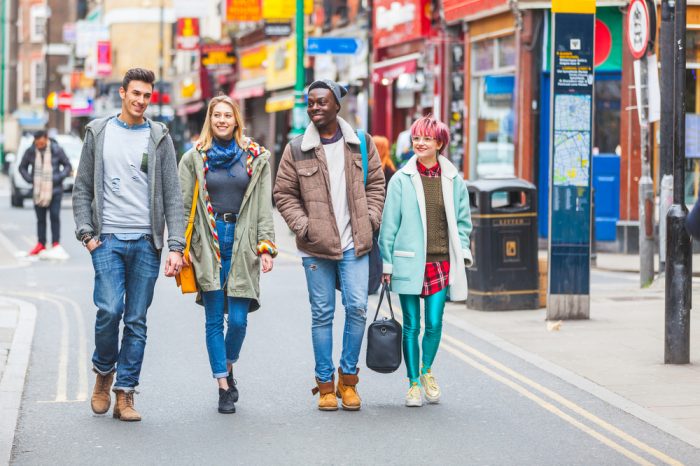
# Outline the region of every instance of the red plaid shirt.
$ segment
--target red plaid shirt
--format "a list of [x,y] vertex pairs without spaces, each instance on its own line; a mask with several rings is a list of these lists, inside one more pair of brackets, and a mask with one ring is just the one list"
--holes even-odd
[[[442,290],[449,285],[449,275],[450,265],[449,261],[433,262],[426,263],[423,286],[421,296],[424,297],[434,294]],[[417,168],[420,175],[428,177],[441,177],[441,171],[439,163],[430,168],[426,168],[423,164],[417,161]]]

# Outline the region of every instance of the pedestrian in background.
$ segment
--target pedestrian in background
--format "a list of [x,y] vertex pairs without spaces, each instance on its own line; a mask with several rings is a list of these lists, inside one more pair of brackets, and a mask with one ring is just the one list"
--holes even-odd
[[[405,399],[406,406],[422,406],[421,386],[427,400],[432,403],[439,402],[441,391],[432,372],[432,366],[440,343],[444,308],[448,293],[452,301],[464,301],[467,296],[467,281],[465,267],[472,264],[469,236],[472,228],[467,188],[453,164],[441,154],[449,142],[449,130],[446,125],[429,116],[415,121],[411,127],[411,139],[415,155],[397,173],[389,184],[379,241],[384,267],[383,282],[390,283],[393,291],[399,294],[403,317],[403,352],[409,380],[409,389]],[[420,298],[423,298],[425,309],[425,331],[420,349],[418,341],[420,330]],[[423,361],[419,373],[419,360]]]
[[[198,190],[190,253],[197,283],[205,309],[206,344],[212,373],[219,387],[218,409],[219,413],[234,413],[239,395],[232,369],[238,360],[246,333],[248,313],[259,309],[260,267],[265,274],[273,269],[273,258],[278,253],[274,243],[274,228],[272,219],[270,153],[243,133],[243,121],[237,105],[227,96],[217,96],[210,101],[200,139],[194,148],[186,153],[180,163],[179,170],[185,212],[191,211],[195,189]],[[224,316],[228,311],[228,327],[224,338]]]
[[[68,254],[60,244],[60,212],[63,189],[63,181],[71,172],[72,168],[69,160],[57,142],[49,139],[46,131],[41,130],[34,133],[34,142],[25,152],[19,166],[19,172],[23,179],[33,185],[33,198],[37,220],[37,228],[38,242],[28,254],[30,256],[36,256],[40,254],[42,258],[59,259],[68,259]],[[47,251],[47,223],[46,218],[48,212],[51,224],[52,248]]]
[[[318,408],[322,410],[338,410],[337,397],[341,399],[344,410],[359,410],[362,404],[356,388],[359,380],[357,364],[364,334],[368,296],[369,256],[373,241],[373,232],[379,228],[385,191],[383,173],[377,150],[370,136],[365,137],[368,150],[366,181],[359,138],[351,126],[338,115],[346,89],[331,80],[317,80],[309,86],[306,112],[311,120],[303,135],[298,136],[287,145],[281,159],[274,191],[277,208],[296,237],[296,243],[301,255],[306,276],[312,319],[312,338],[315,360],[316,387],[311,392],[320,394]],[[345,310],[345,324],[338,384],[336,389],[332,356],[333,337],[332,328],[336,299],[336,282],[340,289]]]
[[[95,273],[94,300],[97,310],[95,328],[95,349],[92,360],[97,376],[91,402],[92,410],[99,415],[108,412],[111,403],[110,388],[117,394],[113,417],[126,421],[140,421],[141,417],[134,407],[134,392],[138,385],[146,343],[146,319],[159,271],[161,250],[164,246],[164,228],[167,223],[169,252],[165,266],[165,276],[175,276],[181,268],[185,224],[175,151],[166,125],[145,118],[144,114],[152,96],[155,77],[152,71],[136,68],[126,73],[119,91],[122,102],[121,113],[115,116],[94,120],[88,124],[73,194],[73,206],[77,237],[91,254]],[[120,322],[123,316],[124,326],[120,348],[119,342]],[[116,383],[112,387],[116,365]]]
[[389,181],[396,171],[396,167],[391,155],[389,142],[387,137],[374,135],[372,138],[378,151],[385,179],[385,186],[388,186]]

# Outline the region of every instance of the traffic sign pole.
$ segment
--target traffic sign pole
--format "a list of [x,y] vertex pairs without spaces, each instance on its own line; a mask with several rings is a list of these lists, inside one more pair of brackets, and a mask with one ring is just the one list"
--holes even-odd
[[635,60],[635,85],[637,89],[637,110],[639,115],[640,129],[640,148],[642,172],[638,185],[639,228],[638,232],[640,263],[640,285],[643,289],[653,283],[654,273],[654,211],[653,182],[651,178],[651,173],[649,151],[649,108],[648,69],[647,56],[651,34],[651,23],[655,24],[654,16],[656,11],[650,11],[646,0],[632,0],[628,8],[627,23],[627,40],[628,46]]

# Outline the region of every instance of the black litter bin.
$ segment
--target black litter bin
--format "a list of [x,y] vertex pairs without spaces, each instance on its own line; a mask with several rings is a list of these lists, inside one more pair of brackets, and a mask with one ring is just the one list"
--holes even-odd
[[473,229],[471,236],[471,246],[474,263],[467,271],[469,292],[466,304],[471,309],[494,311],[499,310],[538,309],[539,303],[538,254],[536,188],[532,183],[516,178],[503,179],[490,179],[467,182],[470,200]]

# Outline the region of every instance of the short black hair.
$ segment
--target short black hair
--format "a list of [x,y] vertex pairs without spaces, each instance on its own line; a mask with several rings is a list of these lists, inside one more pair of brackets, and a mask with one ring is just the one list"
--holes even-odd
[[47,131],[43,130],[39,130],[35,132],[34,131],[33,136],[34,140],[36,140],[47,137],[48,136]]
[[153,87],[155,82],[155,75],[153,71],[141,68],[133,68],[128,70],[124,76],[122,83],[122,87],[126,90],[128,89],[128,86],[131,81],[140,81],[149,84]]

